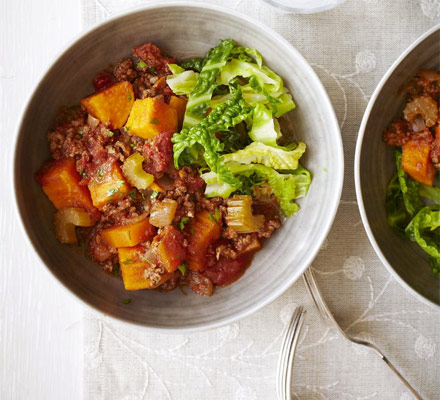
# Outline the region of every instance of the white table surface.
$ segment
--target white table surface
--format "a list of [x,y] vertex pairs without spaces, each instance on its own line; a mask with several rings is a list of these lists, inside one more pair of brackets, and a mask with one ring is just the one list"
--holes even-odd
[[0,5],[0,132],[4,144],[0,164],[0,178],[4,185],[0,197],[0,256],[0,400],[19,399],[77,399],[81,397],[82,350],[81,305],[63,289],[45,269],[27,243],[14,211],[11,180],[12,150],[15,128],[21,111],[28,95],[51,59],[81,29],[79,0],[27,0],[11,1],[1,0]]

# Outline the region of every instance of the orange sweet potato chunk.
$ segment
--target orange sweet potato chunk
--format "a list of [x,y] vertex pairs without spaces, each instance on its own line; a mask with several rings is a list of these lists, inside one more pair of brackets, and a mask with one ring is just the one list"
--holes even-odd
[[156,232],[155,228],[150,224],[149,220],[146,216],[142,218],[137,218],[133,223],[115,226],[102,230],[101,234],[103,239],[111,246],[115,248],[136,246],[138,244],[150,240],[155,236]]
[[427,142],[414,140],[411,140],[402,147],[402,169],[406,172],[414,179],[427,185],[432,186],[435,175],[435,168],[430,157],[431,149],[431,144]]
[[162,132],[177,131],[177,111],[169,105],[156,98],[136,99],[131,111],[125,127],[130,134],[146,139],[152,138]]
[[221,232],[221,224],[215,217],[206,210],[202,210],[196,214],[195,219],[189,224],[187,229],[191,234],[188,240],[188,253],[187,262],[190,270],[195,271],[203,271],[206,267],[206,255],[209,246],[220,238]]
[[81,178],[75,167],[75,161],[73,158],[57,160],[48,162],[36,173],[35,177],[38,183],[41,185],[44,192],[56,208],[59,209],[66,207],[73,207],[82,208],[90,212],[95,210],[87,187],[79,184]]
[[116,83],[105,89],[81,100],[82,107],[90,114],[101,121],[105,125],[111,129],[117,129],[122,127],[127,120],[134,102],[134,92],[131,83],[127,81],[122,81]]
[[157,253],[162,264],[168,272],[174,272],[180,264],[181,265],[186,259],[186,250],[183,244],[184,238],[183,234],[173,226],[167,226],[161,233],[154,238],[153,242],[153,246],[157,246]]
[[93,203],[94,206],[101,210],[107,203],[121,198],[130,190],[130,186],[126,181],[122,173],[119,162],[115,160],[113,160],[97,168],[93,176],[88,185]]
[[126,290],[153,289],[159,286],[174,275],[166,272],[161,274],[156,273],[153,267],[148,262],[142,261],[141,257],[144,250],[139,246],[134,247],[118,248],[118,255],[124,286]]
[[171,96],[169,103],[170,106],[176,110],[177,114],[178,123],[178,127],[179,129],[182,127],[184,116],[186,109],[187,100],[176,96]]

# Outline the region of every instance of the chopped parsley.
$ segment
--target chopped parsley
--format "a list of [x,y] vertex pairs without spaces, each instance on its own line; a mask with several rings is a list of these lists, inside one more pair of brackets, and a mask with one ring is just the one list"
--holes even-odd
[[113,131],[109,131],[108,135],[109,137],[113,137],[114,136],[114,132]]
[[136,202],[137,200],[136,189],[133,189],[127,193],[131,198],[132,202]]
[[145,195],[142,191],[141,193],[141,197],[144,202],[146,198],[145,199]]
[[127,88],[127,100],[130,101],[132,100],[131,94],[129,90]]
[[115,182],[119,185],[117,186],[121,186],[126,182],[124,180],[119,180]]
[[125,304],[130,304],[132,300],[130,299],[132,298],[129,298],[122,300],[122,303]]
[[124,260],[123,263],[125,265],[134,263],[134,261],[130,259],[126,259],[128,260]]
[[156,70],[155,66],[151,66],[148,68],[148,72],[151,73],[155,73],[156,71]]
[[192,234],[193,235],[195,231],[194,230],[192,227],[190,230],[191,235]]
[[107,197],[112,196],[117,193],[118,193],[118,189],[114,188],[107,190]]
[[220,211],[217,209],[216,208],[214,215],[217,221],[220,221],[221,215]]
[[102,179],[104,175],[104,172],[102,168],[101,168],[97,170],[96,175],[98,178]]
[[119,277],[119,273],[120,267],[119,263],[115,263],[113,266],[113,273],[114,277]]
[[81,129],[79,129],[76,133],[81,136],[83,136],[83,130]]
[[155,191],[151,194],[150,198],[153,199],[154,199],[158,196],[159,192]]
[[177,267],[180,272],[181,272],[182,276],[186,276],[185,275],[187,271],[186,262],[183,262],[182,264]]
[[[220,226],[219,221],[214,215],[210,214],[209,213],[209,218],[217,225],[219,226],[219,224]],[[216,211],[218,211],[217,209]]]
[[130,129],[130,127],[129,126],[125,126],[124,128],[127,133]]
[[180,230],[184,230],[185,226],[185,223],[186,225],[189,221],[189,218],[187,217],[183,217],[179,222],[179,226]]
[[157,118],[153,118],[150,122],[152,124],[160,124],[160,122]]
[[144,61],[140,61],[137,63],[137,67],[141,69],[145,68],[147,65]]
[[87,173],[84,169],[81,173],[81,177],[82,176],[87,179],[88,177]]

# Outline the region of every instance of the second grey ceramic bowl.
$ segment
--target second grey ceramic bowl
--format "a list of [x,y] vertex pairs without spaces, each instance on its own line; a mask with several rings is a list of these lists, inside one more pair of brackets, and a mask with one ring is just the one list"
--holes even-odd
[[[24,112],[17,138],[14,171],[15,192],[19,211],[25,230],[34,248],[53,275],[71,292],[88,305],[111,317],[140,326],[174,330],[194,330],[227,324],[259,309],[285,291],[310,264],[318,251],[332,223],[339,201],[343,178],[343,165],[341,137],[333,109],[327,95],[315,73],[299,53],[283,38],[261,24],[237,13],[198,4],[155,4],[128,12],[108,20],[80,36],[56,59],[35,90]],[[149,291],[126,292],[121,281],[106,274],[96,265],[84,258],[79,248],[63,245],[57,242],[52,227],[52,216],[54,209],[34,180],[32,175],[49,156],[46,133],[59,106],[77,104],[81,98],[92,92],[91,80],[96,72],[119,59],[130,55],[132,47],[151,41],[181,59],[202,55],[222,38],[232,38],[244,46],[257,48],[262,54],[267,65],[279,73],[295,98],[297,109],[290,113],[283,127],[308,145],[307,155],[302,162],[313,172],[313,181],[308,196],[301,201],[301,210],[296,217],[290,219],[265,245],[243,277],[230,286],[216,290],[211,298],[198,297],[189,290],[185,297],[179,290],[169,293]],[[129,305],[121,303],[126,298],[133,299]]]
[[405,103],[406,93],[405,88],[409,81],[417,74],[420,69],[431,69],[440,70],[440,24],[426,33],[408,48],[391,67],[377,87],[370,100],[361,125],[356,151],[355,172],[357,197],[363,222],[370,240],[376,252],[384,264],[402,285],[424,301],[440,309],[440,280],[433,276],[427,256],[416,244],[398,236],[388,225],[385,210],[385,199],[386,187],[395,170],[393,150],[383,142],[382,135],[385,129],[392,120],[400,116]]

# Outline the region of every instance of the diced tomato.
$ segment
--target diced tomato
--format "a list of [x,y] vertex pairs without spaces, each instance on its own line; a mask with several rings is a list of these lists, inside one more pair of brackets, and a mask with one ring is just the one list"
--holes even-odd
[[146,169],[149,173],[153,174],[164,171],[167,167],[172,157],[173,153],[172,149],[173,145],[171,141],[174,132],[169,131],[161,133],[154,137],[153,141],[146,142],[143,148],[143,153],[145,157],[149,159]]
[[215,264],[215,265],[206,270],[203,274],[207,277],[216,285],[226,285],[231,283],[238,279],[244,272],[248,264],[249,264],[250,258],[245,256],[237,257],[236,259],[232,259],[221,256],[219,260]]
[[115,79],[112,73],[106,71],[102,71],[97,74],[93,80],[93,85],[96,91],[101,91],[105,89],[115,83]]

